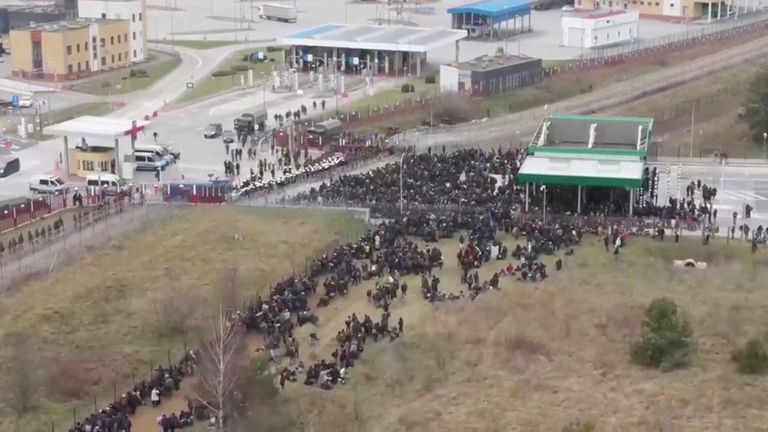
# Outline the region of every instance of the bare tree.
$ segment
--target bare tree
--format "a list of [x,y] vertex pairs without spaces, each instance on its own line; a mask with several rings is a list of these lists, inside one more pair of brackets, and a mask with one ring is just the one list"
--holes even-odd
[[216,413],[216,430],[222,432],[226,406],[234,391],[238,378],[239,367],[236,354],[241,346],[244,337],[242,327],[231,321],[222,304],[220,304],[218,314],[214,319],[212,330],[201,356],[198,376],[204,390],[203,395],[195,393],[196,398],[203,404]]

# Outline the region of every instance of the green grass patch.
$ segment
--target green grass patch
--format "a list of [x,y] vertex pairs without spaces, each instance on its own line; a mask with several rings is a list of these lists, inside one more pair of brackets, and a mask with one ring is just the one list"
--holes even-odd
[[[18,432],[48,431],[53,423],[56,430],[65,430],[71,424],[75,408],[79,420],[93,409],[94,404],[101,407],[130,386],[134,375],[137,380],[147,378],[151,365],[167,364],[169,355],[174,363],[181,357],[185,344],[194,347],[218,304],[241,308],[242,302],[266,291],[270,284],[291,273],[303,271],[309,259],[325,252],[333,243],[351,240],[366,228],[362,221],[336,212],[322,211],[258,210],[230,207],[209,207],[171,211],[153,220],[142,215],[132,222],[142,227],[56,272],[52,277],[28,282],[19,287],[19,295],[0,298],[0,382],[5,390],[0,400],[0,419],[15,418]],[[23,414],[14,408],[20,378],[26,379],[31,402]],[[28,364],[8,361],[24,354],[25,346],[34,350]],[[23,335],[24,345],[9,343],[17,340]],[[71,229],[71,218],[64,223]],[[244,239],[234,240],[237,233]]]
[[371,96],[366,97],[344,105],[343,110],[365,109],[389,105],[391,106],[395,104],[435,94],[438,92],[438,84],[427,84],[424,79],[415,79],[408,82],[414,86],[414,92],[408,93],[403,93],[401,89],[402,84],[396,86],[390,89],[386,89],[378,92]]
[[[125,94],[146,89],[175,69],[181,63],[181,59],[177,57],[169,57],[166,59],[153,61],[124,68],[118,71],[113,71],[105,72],[103,77],[92,79],[70,86],[70,90],[101,96]],[[145,73],[135,77],[130,77],[132,69],[136,71],[144,71]]]
[[[269,75],[273,69],[277,67],[283,59],[283,52],[272,52],[265,50],[265,55],[268,61],[260,63],[250,63],[243,58],[258,49],[250,49],[237,52],[222,62],[216,71],[196,82],[194,88],[186,90],[179,99],[179,102],[188,103],[196,101],[241,87],[241,77],[247,83],[248,70],[253,70],[255,82],[262,80],[262,74]],[[234,73],[223,76],[214,76],[218,71],[222,75],[226,72],[232,71]]]
[[204,50],[238,44],[242,42],[214,40],[176,40],[172,42],[169,40],[150,40],[149,43],[178,46],[182,47],[200,50]]

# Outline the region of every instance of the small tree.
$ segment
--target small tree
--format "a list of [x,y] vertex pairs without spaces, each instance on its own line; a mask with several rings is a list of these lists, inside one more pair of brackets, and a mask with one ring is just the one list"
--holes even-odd
[[693,332],[688,322],[680,316],[676,303],[670,299],[664,298],[657,298],[652,301],[645,310],[645,317],[641,339],[632,346],[631,353],[632,360],[638,364],[648,367],[659,368],[663,371],[668,371],[686,366],[690,363],[690,359],[694,349]]
[[401,92],[404,93],[411,93],[415,92],[415,87],[413,84],[409,83],[406,83],[401,86]]
[[735,351],[732,355],[732,360],[736,362],[738,367],[738,371],[743,374],[756,375],[763,375],[768,373],[768,351],[763,341],[758,338],[752,338],[741,348]]
[[21,233],[20,233],[17,239],[17,242],[20,250],[23,250],[24,238],[23,234]]
[[238,380],[238,367],[236,355],[242,343],[243,337],[243,328],[230,321],[222,304],[220,304],[217,316],[215,317],[209,337],[201,356],[199,368],[199,380],[202,386],[213,401],[204,395],[194,394],[200,402],[216,413],[216,431],[222,431],[223,423],[226,410],[231,408],[227,406]]
[[437,80],[436,76],[435,74],[431,74],[425,77],[425,83],[428,84],[435,84]]
[[27,236],[28,244],[33,245],[34,245],[34,236],[31,230],[29,230]]

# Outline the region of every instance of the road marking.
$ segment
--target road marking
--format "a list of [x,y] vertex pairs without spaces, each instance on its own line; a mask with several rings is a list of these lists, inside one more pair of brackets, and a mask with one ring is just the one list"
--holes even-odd
[[753,192],[744,191],[740,192],[732,191],[724,191],[718,190],[717,195],[718,198],[727,198],[741,200],[767,200],[768,198],[765,197]]

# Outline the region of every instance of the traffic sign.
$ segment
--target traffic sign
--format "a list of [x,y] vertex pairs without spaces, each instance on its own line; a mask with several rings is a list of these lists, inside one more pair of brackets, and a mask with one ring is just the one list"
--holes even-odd
[[18,95],[12,95],[11,100],[12,106],[15,107],[19,107],[19,99],[20,99]]

